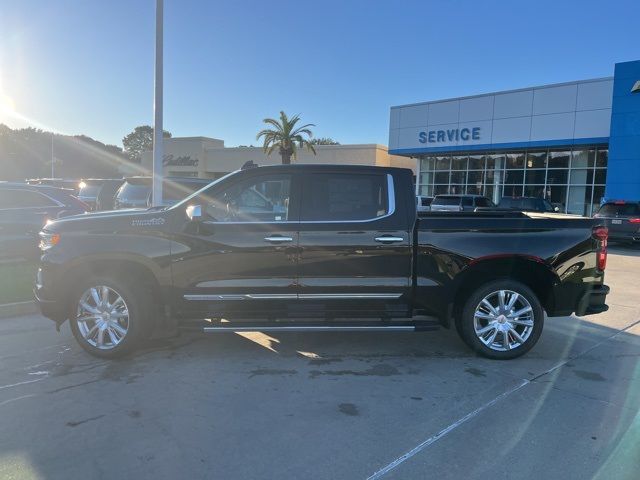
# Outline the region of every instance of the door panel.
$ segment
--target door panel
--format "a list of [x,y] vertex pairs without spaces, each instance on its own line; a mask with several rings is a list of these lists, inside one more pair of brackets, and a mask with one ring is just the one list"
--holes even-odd
[[172,249],[173,262],[172,273],[176,291],[182,294],[184,309],[194,311],[205,311],[213,316],[271,316],[289,309],[289,303],[297,300],[297,272],[298,224],[295,212],[291,209],[292,175],[258,176],[234,183],[208,197],[197,200],[205,213],[204,222],[186,222]]
[[[323,313],[329,316],[406,316],[411,291],[412,253],[412,240],[406,225],[406,221],[395,207],[393,179],[385,173],[370,175],[335,173],[315,176],[303,182],[299,244],[300,250],[298,276],[300,304],[310,310],[317,309],[319,315]],[[319,196],[311,201],[309,196]]]

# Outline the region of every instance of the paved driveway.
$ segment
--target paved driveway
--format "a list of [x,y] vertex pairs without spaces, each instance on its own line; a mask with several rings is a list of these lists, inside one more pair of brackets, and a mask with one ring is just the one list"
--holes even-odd
[[110,362],[93,359],[75,345],[67,328],[57,335],[49,321],[37,316],[0,320],[0,478],[84,479],[89,478],[351,479],[494,478],[508,479],[559,478],[639,478],[640,448],[640,251],[618,248],[609,258],[607,281],[612,287],[609,312],[595,317],[549,319],[539,344],[524,358],[503,363],[475,357],[450,331],[394,334],[226,334],[218,336],[186,334],[175,340],[154,343],[129,360]]

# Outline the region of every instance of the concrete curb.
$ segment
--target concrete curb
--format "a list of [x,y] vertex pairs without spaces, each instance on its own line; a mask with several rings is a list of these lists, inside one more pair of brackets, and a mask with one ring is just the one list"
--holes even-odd
[[23,302],[19,302],[4,304],[0,304],[0,319],[5,318],[26,315],[37,313],[40,312],[34,301],[25,301]]

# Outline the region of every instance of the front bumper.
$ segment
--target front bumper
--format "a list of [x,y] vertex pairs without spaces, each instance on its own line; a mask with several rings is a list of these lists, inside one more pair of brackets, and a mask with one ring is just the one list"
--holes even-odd
[[35,302],[42,314],[44,316],[56,322],[59,327],[67,318],[67,313],[63,304],[59,299],[60,297],[55,295],[51,290],[46,281],[47,277],[42,268],[39,268],[37,273],[35,285],[33,291]]
[[598,284],[586,291],[580,298],[576,311],[576,315],[582,316],[601,313],[607,311],[609,308],[605,301],[610,289],[607,285],[602,284]]

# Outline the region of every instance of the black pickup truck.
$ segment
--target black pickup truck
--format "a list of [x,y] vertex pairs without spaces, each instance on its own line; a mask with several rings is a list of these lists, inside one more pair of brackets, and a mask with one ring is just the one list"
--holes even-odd
[[584,315],[605,312],[608,287],[603,284],[608,232],[593,219],[532,218],[520,212],[474,212],[417,214],[411,171],[404,169],[356,166],[292,165],[251,168],[226,175],[172,207],[84,214],[48,223],[41,233],[42,255],[34,292],[43,314],[60,325],[68,318],[77,341],[91,354],[110,358],[129,351],[158,329],[174,329],[182,321],[202,319],[204,332],[245,331],[382,331],[427,330],[454,325],[467,346],[486,357],[504,359],[520,356],[534,346],[543,330],[544,316]]

